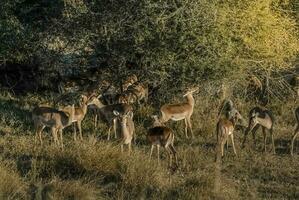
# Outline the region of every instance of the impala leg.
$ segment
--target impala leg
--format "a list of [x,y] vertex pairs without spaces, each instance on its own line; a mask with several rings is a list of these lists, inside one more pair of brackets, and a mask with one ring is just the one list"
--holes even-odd
[[42,132],[45,127],[46,126],[40,125],[39,124],[36,128],[36,134],[35,141],[37,141],[38,137],[41,145],[42,145]]
[[187,120],[188,126],[190,130],[192,137],[193,139],[194,137],[194,136],[192,128],[191,118],[189,117]]
[[121,144],[121,153],[123,153],[123,144]]
[[262,128],[264,140],[264,152],[266,152],[266,145],[267,137],[265,128],[264,127]]
[[116,120],[118,119],[113,119],[113,126],[115,137],[116,139],[117,137],[116,124],[117,123]]
[[291,148],[291,154],[293,157],[293,149],[295,140],[299,132],[299,125],[297,125],[297,127],[292,137]]
[[237,155],[234,143],[234,135],[232,134],[230,135],[233,148],[234,154]]
[[257,130],[259,129],[260,125],[256,125],[252,130],[251,133],[252,131],[253,144],[255,148],[256,145],[256,136],[255,138]]
[[169,167],[171,167],[172,159],[171,152],[168,146],[165,146],[165,149],[169,158]]
[[158,161],[158,165],[160,162],[160,158],[159,153],[160,155],[159,151],[160,153],[160,145],[157,145],[157,151]]
[[58,145],[59,141],[58,143],[57,134],[57,129],[54,127],[52,127],[51,130],[53,138],[54,144],[57,145]]
[[249,127],[247,128],[246,129],[244,135],[244,137],[241,148],[243,149],[245,146],[246,141],[248,133],[250,133],[251,129]]
[[176,167],[177,165],[178,167],[177,153],[172,143],[169,147],[172,153],[175,160]]
[[131,148],[131,141],[128,145],[129,151],[128,155],[130,155],[131,151],[132,146]]
[[135,146],[136,144],[136,133],[134,131],[133,136],[133,140]]
[[272,128],[269,130],[270,132],[272,143],[272,145],[273,153],[276,154],[275,148],[275,144],[273,132],[273,129]]
[[150,155],[150,159],[151,159],[154,148],[154,145],[151,145]]
[[111,140],[110,139],[111,125],[108,130],[108,135],[107,140]]
[[185,135],[187,139],[188,137],[188,125],[187,118],[185,118],[184,122],[185,120]]
[[77,121],[78,128],[79,130],[80,140],[83,140],[82,130],[81,125],[82,122],[81,121]]
[[221,155],[223,158],[224,154],[224,147],[226,140],[225,142],[225,138],[222,142],[221,140]]
[[94,121],[94,127],[96,130],[97,126],[98,116],[99,115],[95,114]]
[[62,129],[59,129],[58,131],[60,138],[60,143],[62,144],[60,144],[62,148],[64,147],[63,140]]
[[73,138],[75,142],[77,139],[76,126],[74,122],[73,125],[73,132],[74,130]]
[[146,93],[144,96],[144,103],[147,104],[148,100],[148,95]]

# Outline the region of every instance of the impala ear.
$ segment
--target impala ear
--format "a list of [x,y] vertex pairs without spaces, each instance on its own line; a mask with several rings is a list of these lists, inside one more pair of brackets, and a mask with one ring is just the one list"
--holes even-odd
[[115,116],[119,116],[119,112],[115,110],[113,110],[113,112]]
[[129,110],[128,115],[132,120],[133,116],[133,113],[134,112],[130,111]]
[[158,116],[156,115],[151,115],[150,117],[154,119]]

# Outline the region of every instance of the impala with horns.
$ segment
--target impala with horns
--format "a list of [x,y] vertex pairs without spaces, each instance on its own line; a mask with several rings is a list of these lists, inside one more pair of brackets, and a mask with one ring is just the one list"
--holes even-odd
[[253,139],[254,141],[254,145],[256,145],[256,141],[255,137],[256,131],[260,128],[258,127],[262,127],[263,134],[264,140],[264,150],[266,153],[266,138],[267,140],[266,130],[268,130],[269,131],[271,136],[273,153],[275,154],[275,148],[273,132],[274,118],[274,117],[271,111],[266,109],[263,109],[259,107],[255,107],[249,111],[249,123],[247,128],[245,131],[244,140],[243,138],[242,148],[246,147],[245,146],[245,144],[248,133],[252,132]]
[[228,137],[230,137],[232,143],[234,154],[237,155],[234,142],[234,134],[233,134],[235,127],[236,124],[239,119],[242,119],[242,117],[239,112],[235,109],[230,110],[232,111],[228,111],[227,117],[219,119],[216,130],[217,134],[217,144],[218,148],[220,148],[222,158],[224,155],[224,146],[226,142],[227,144]]
[[[62,110],[58,110],[54,108],[48,107],[36,107],[32,112],[32,117],[34,125],[36,132],[36,140],[39,136],[40,143],[42,144],[42,132],[45,127],[47,127],[51,128],[52,135],[54,140],[54,143],[58,145],[60,144],[63,148],[63,139],[62,132],[64,128],[72,124],[74,117],[75,113],[75,109],[73,104],[72,106],[68,106],[66,107]],[[58,132],[60,137],[60,141],[59,143],[58,136]]]
[[111,128],[114,127],[115,138],[116,136],[116,130],[115,123],[116,117],[114,113],[114,111],[116,111],[121,115],[125,115],[129,112],[133,112],[133,109],[131,105],[120,103],[119,104],[105,105],[99,100],[97,96],[93,96],[91,97],[92,99],[93,105],[90,105],[90,109],[91,109],[96,113],[95,122],[95,127],[97,127],[98,116],[104,122],[105,122],[109,129],[108,131],[108,135],[107,140],[110,140],[110,136]]
[[192,128],[191,117],[193,113],[195,101],[193,97],[193,93],[198,91],[200,89],[197,87],[191,87],[193,88],[188,88],[186,93],[182,96],[187,98],[187,102],[185,102],[174,104],[166,104],[162,106],[160,110],[162,115],[160,120],[163,124],[164,123],[170,120],[170,119],[174,121],[185,120],[185,134],[188,139],[188,128],[189,128],[193,138],[194,136]]
[[130,155],[131,149],[132,140],[134,136],[135,128],[133,120],[133,112],[131,111],[124,113],[120,113],[116,110],[113,110],[113,113],[116,117],[115,122],[115,126],[116,132],[119,137],[121,141],[121,151],[123,154],[123,147],[124,145],[128,145],[129,153]]
[[291,147],[291,154],[293,157],[293,153],[294,143],[296,138],[299,133],[299,107],[297,107],[295,111],[296,125],[294,133],[292,138]]
[[146,137],[151,146],[150,157],[151,158],[155,145],[157,148],[158,164],[160,159],[159,150],[161,145],[164,148],[168,154],[169,158],[169,165],[171,168],[172,164],[172,157],[174,157],[175,161],[175,167],[179,166],[178,165],[177,157],[177,153],[174,147],[174,134],[172,130],[161,123],[156,115],[152,116],[154,120],[153,127],[148,130],[147,135]]

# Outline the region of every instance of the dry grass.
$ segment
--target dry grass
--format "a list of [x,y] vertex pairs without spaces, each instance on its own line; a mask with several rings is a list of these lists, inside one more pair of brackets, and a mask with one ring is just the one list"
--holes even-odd
[[[167,154],[162,152],[162,161],[159,166],[156,161],[156,153],[153,159],[149,160],[149,147],[145,140],[145,132],[150,123],[149,115],[157,113],[157,109],[150,106],[142,106],[135,113],[135,121],[137,133],[137,145],[133,146],[134,150],[131,155],[120,154],[120,148],[116,140],[106,141],[107,130],[103,125],[95,132],[98,140],[94,145],[89,138],[94,134],[90,115],[84,122],[83,126],[85,141],[75,143],[72,139],[72,128],[67,129],[64,134],[66,146],[63,151],[52,144],[50,134],[45,132],[44,136],[45,142],[44,146],[35,144],[29,114],[30,106],[34,100],[28,97],[21,100],[14,98],[10,100],[7,96],[2,96],[0,100],[2,105],[1,112],[5,118],[0,121],[0,130],[9,132],[0,137],[0,156],[1,160],[0,169],[0,199],[294,199],[299,198],[298,171],[299,164],[298,157],[298,141],[296,148],[297,155],[292,159],[289,154],[289,145],[294,121],[292,111],[296,103],[289,102],[284,104],[274,103],[270,105],[277,117],[277,123],[275,128],[277,155],[262,152],[261,134],[258,135],[258,146],[254,150],[250,145],[245,149],[241,150],[240,145],[243,134],[236,131],[236,144],[238,156],[234,156],[230,147],[226,152],[221,169],[221,186],[219,194],[214,192],[215,176],[215,137],[214,132],[219,101],[210,99],[202,95],[198,95],[193,119],[193,123],[196,140],[186,139],[184,135],[184,122],[168,122],[175,131],[176,135],[175,145],[178,152],[179,168],[173,175],[167,167]],[[253,105],[237,99],[238,106],[243,113],[247,113]]]

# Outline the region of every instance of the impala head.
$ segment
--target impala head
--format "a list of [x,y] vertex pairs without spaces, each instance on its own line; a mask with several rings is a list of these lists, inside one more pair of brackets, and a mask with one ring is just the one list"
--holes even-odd
[[194,94],[193,93],[198,91],[199,89],[199,87],[198,86],[194,86],[194,87],[187,88],[186,93],[183,95],[184,97],[190,94]]
[[250,117],[249,124],[249,128],[252,129],[257,123],[258,125],[259,112],[254,111],[254,112],[251,113],[249,117]]
[[113,109],[113,113],[117,118],[121,124],[121,125],[126,126],[127,124],[127,122],[128,118],[133,119],[133,113],[134,112],[130,111],[126,113],[119,113],[118,111],[114,110]]
[[81,105],[87,104],[89,99],[86,95],[81,95],[80,104]]
[[163,125],[160,120],[158,116],[159,115],[151,115],[151,117],[153,120],[153,125],[154,127],[158,126],[162,126]]
[[243,117],[242,116],[237,109],[234,108],[228,112],[228,118],[231,119],[232,119],[236,122],[239,120],[243,120]]
[[102,95],[95,96],[97,95],[93,94],[91,95],[90,95],[89,99],[88,97],[87,105],[94,105],[99,108],[102,108],[104,105],[99,99]]

